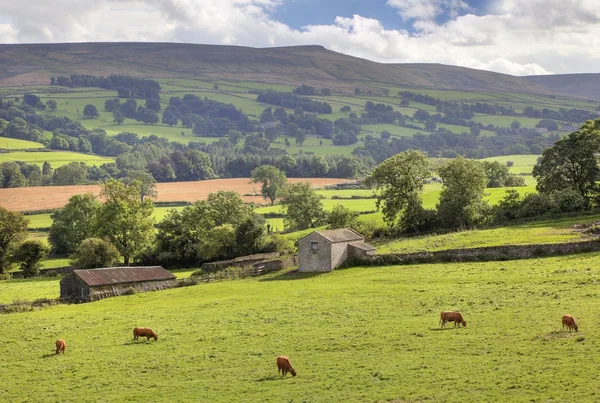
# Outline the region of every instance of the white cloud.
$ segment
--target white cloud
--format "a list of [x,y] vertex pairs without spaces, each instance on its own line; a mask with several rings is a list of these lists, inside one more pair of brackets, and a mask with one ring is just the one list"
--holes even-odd
[[[600,46],[600,8],[595,0],[495,0],[486,16],[471,15],[464,0],[388,0],[386,4],[396,9],[402,18],[412,24],[413,32],[387,29],[377,20],[360,16],[338,17],[327,25],[312,25],[296,30],[272,18],[272,11],[288,0],[92,0],[29,0],[26,8],[17,2],[0,1],[0,43],[107,41],[167,41],[254,46],[258,47],[309,44],[319,44],[336,51],[381,62],[405,63],[414,62],[435,62],[496,71],[517,75],[600,71],[600,54],[596,51]],[[436,23],[436,16],[451,15],[450,20],[443,24]]]

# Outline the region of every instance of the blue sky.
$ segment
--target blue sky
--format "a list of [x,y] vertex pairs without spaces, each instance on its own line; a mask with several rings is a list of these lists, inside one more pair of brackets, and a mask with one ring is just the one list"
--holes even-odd
[[[414,34],[412,20],[404,21],[395,9],[386,4],[388,0],[287,0],[274,11],[272,17],[296,29],[309,25],[327,25],[332,23],[336,17],[351,17],[356,14],[380,21],[386,29],[402,29]],[[481,15],[489,10],[490,0],[463,0],[469,7],[469,14]],[[450,20],[449,12],[445,12],[434,19],[440,25]],[[467,14],[464,10],[461,14]]]

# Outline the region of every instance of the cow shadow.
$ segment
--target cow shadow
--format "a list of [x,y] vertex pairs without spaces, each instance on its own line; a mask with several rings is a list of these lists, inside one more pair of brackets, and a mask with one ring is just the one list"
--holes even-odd
[[447,327],[445,328],[437,327],[435,328],[431,328],[428,330],[433,331],[441,331],[454,330],[461,329],[458,327]]
[[287,378],[279,375],[272,375],[274,376],[269,376],[261,378],[256,380],[256,382],[257,382],[276,381],[278,380],[285,379]]
[[48,354],[44,354],[40,357],[43,358],[49,358],[57,356],[57,354],[55,353],[46,353]]
[[275,281],[284,281],[301,280],[308,279],[320,276],[328,272],[316,272],[300,273],[297,269],[292,271],[286,272],[273,277],[262,279],[258,281],[264,282]]

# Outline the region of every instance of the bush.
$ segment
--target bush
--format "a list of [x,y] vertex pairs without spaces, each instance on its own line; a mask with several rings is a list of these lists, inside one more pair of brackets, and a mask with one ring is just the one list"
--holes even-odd
[[121,257],[114,245],[105,240],[97,238],[88,238],[83,241],[71,257],[71,265],[78,269],[83,269],[105,267],[109,267],[119,262]]
[[27,240],[21,244],[14,254],[14,262],[19,264],[25,278],[26,277],[33,277],[39,275],[42,261],[47,255],[51,249],[46,244],[38,240]]

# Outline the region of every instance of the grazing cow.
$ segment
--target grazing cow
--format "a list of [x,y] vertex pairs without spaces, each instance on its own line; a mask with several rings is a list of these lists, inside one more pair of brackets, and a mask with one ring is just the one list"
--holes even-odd
[[564,315],[562,318],[562,325],[563,331],[566,325],[568,331],[570,331],[574,329],[577,333],[578,331],[578,327],[576,323],[574,318],[570,315]]
[[466,322],[463,318],[460,312],[453,312],[445,311],[440,313],[440,323],[441,327],[445,327],[446,322],[454,322],[454,327],[459,326],[460,326],[461,323],[465,328],[466,326]]
[[64,354],[66,347],[66,342],[63,340],[60,339],[56,340],[56,354],[60,354],[61,351]]
[[296,376],[296,372],[292,366],[287,356],[278,356],[277,361],[278,373],[281,372],[282,376],[286,376],[289,371],[294,377]]
[[137,341],[139,337],[147,337],[148,342],[150,338],[154,338],[155,342],[156,340],[157,342],[158,336],[152,329],[148,328],[134,328],[133,332],[134,340],[135,341]]

